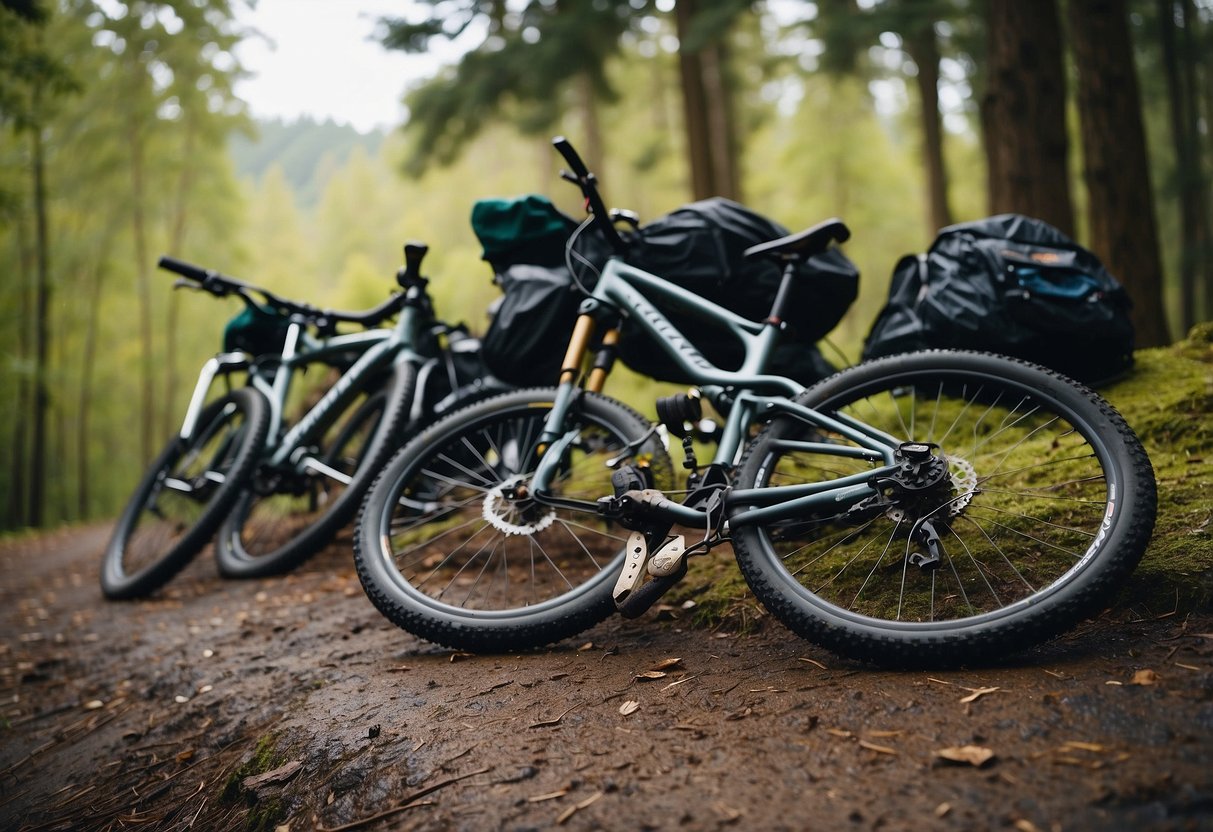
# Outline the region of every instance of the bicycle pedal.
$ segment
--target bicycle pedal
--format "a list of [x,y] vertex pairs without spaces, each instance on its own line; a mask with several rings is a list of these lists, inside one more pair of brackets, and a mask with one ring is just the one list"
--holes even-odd
[[685,557],[686,547],[685,536],[677,535],[668,541],[653,555],[648,564],[647,570],[649,574],[655,577],[666,577],[675,573],[678,569],[680,563]]
[[644,566],[648,556],[648,549],[644,533],[637,531],[629,533],[625,562],[612,594],[616,604],[620,604],[643,583],[645,575]]

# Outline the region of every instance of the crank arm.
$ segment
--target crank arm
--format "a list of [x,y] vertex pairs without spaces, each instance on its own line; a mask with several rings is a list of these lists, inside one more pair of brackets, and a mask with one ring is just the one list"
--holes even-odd
[[617,602],[617,607],[621,616],[630,619],[636,618],[643,614],[670,589],[684,577],[687,571],[686,560],[682,559],[676,572],[668,576],[654,579],[645,584],[633,592],[622,602]]
[[312,457],[307,457],[302,462],[302,466],[306,469],[325,476],[347,486],[352,482],[352,478],[348,475]]

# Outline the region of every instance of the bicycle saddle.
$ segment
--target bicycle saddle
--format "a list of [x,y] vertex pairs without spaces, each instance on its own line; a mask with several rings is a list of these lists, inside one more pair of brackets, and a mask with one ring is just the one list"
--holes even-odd
[[831,218],[800,232],[750,247],[743,254],[744,258],[767,256],[781,260],[803,260],[825,251],[832,241],[845,242],[850,236],[850,231],[844,223],[837,218]]

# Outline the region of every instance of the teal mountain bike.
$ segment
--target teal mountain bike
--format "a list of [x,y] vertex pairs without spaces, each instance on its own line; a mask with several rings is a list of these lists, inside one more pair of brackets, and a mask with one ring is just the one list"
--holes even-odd
[[[567,141],[555,140],[590,209],[587,220],[615,250],[583,303],[555,388],[520,390],[463,409],[426,428],[394,457],[366,497],[355,538],[357,570],[370,599],[392,622],[427,639],[472,652],[529,649],[571,636],[616,611],[638,617],[685,574],[688,560],[729,541],[745,579],[761,603],[794,632],[849,657],[889,665],[943,665],[983,661],[1045,640],[1098,611],[1139,560],[1152,533],[1157,497],[1150,461],[1132,431],[1108,402],[1057,373],[1016,360],[974,352],[932,351],[885,358],[845,370],[809,388],[765,371],[781,327],[797,263],[850,236],[838,219],[751,248],[745,256],[776,260],[785,272],[766,319],[750,321],[625,262],[626,245],[609,220],[594,179]],[[658,427],[600,391],[612,365],[612,345],[621,326],[640,331],[698,385],[690,394],[659,400],[657,411],[669,434],[686,434],[707,399],[724,419],[714,459],[701,465],[688,441],[686,487],[674,490],[671,461]],[[713,365],[662,311],[672,306],[743,344],[745,361],[734,371]]]
[[[405,265],[396,276],[401,289],[377,307],[359,313],[323,310],[167,256],[159,266],[180,276],[177,286],[240,299],[246,308],[226,327],[223,352],[204,363],[181,429],[153,463],[121,515],[104,555],[101,583],[107,597],[118,599],[148,595],[182,569],[213,537],[220,572],[229,577],[255,577],[293,569],[332,540],[352,518],[367,487],[409,431],[460,405],[509,388],[484,373],[478,362],[477,342],[460,329],[436,320],[421,268],[426,246],[405,245]],[[363,331],[338,333],[341,324],[360,326]]]

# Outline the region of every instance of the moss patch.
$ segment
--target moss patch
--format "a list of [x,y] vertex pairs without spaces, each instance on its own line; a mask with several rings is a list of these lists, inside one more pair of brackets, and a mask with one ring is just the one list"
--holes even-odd
[[243,801],[250,807],[245,827],[250,832],[269,832],[277,827],[285,815],[285,809],[278,798],[260,799],[256,793],[245,790],[241,782],[246,778],[272,771],[284,764],[284,759],[277,750],[278,738],[272,734],[265,734],[258,740],[251,757],[247,760],[229,776],[222,791],[221,801],[231,803]]
[[[1133,373],[1100,391],[1136,430],[1153,463],[1158,484],[1159,510],[1154,535],[1142,561],[1117,600],[1116,608],[1148,615],[1213,609],[1213,412],[1213,323],[1195,327],[1187,339],[1169,347],[1138,351]],[[688,576],[667,600],[675,605],[694,600],[692,616],[697,625],[750,630],[764,615],[725,547],[708,557],[692,559]]]

